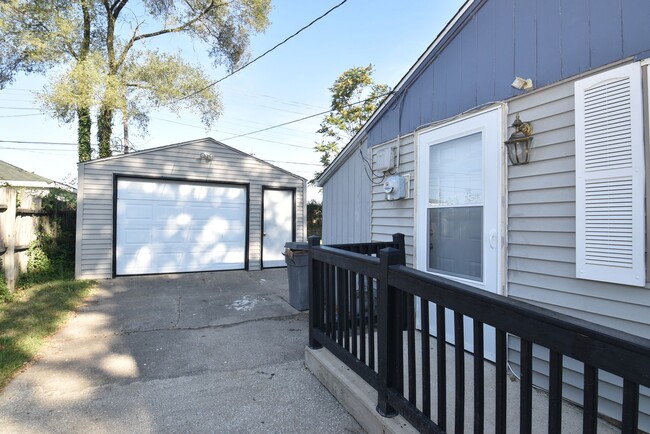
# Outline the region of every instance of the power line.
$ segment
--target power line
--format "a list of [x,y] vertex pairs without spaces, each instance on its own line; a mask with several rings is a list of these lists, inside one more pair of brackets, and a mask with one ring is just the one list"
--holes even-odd
[[[0,146],[0,149],[17,150],[28,152],[40,151],[59,152],[76,152],[76,150],[66,149],[39,148],[10,147]],[[294,161],[287,161],[273,160],[263,159],[263,161],[275,163],[290,164],[294,164],[306,166],[320,166],[320,164],[300,162]]]
[[12,107],[0,106],[0,109],[4,109],[19,110],[32,110],[32,111],[36,110],[40,110],[39,108],[35,108],[19,107]]
[[64,149],[42,148],[36,148],[14,147],[10,147],[0,146],[0,149],[14,150],[29,151],[42,151],[63,152],[76,152],[76,150],[74,149]]
[[271,160],[267,159],[263,159],[263,161],[275,163],[295,164],[311,166],[321,166],[321,164],[309,163],[299,162],[285,161]]
[[20,117],[39,116],[46,115],[46,113],[35,113],[37,114],[32,114],[14,115],[0,115],[0,118],[9,118]]
[[[279,141],[267,139],[251,137],[250,139],[260,141],[279,144],[291,147],[294,147],[304,149],[308,149],[313,150],[313,146],[297,145]],[[204,129],[202,126],[194,125],[176,121],[160,118],[154,117],[150,117],[159,121],[171,123],[185,126],[200,129]],[[222,133],[237,134],[235,133],[229,133],[231,132],[221,130]]]
[[42,145],[58,145],[73,146],[77,146],[77,143],[67,142],[59,142],[37,141],[29,141],[7,140],[0,140],[0,143],[15,143],[19,144]]
[[[247,136],[258,133],[281,127],[302,121],[319,116],[327,114],[336,110],[332,109],[330,110],[324,111],[297,119],[268,127],[247,133],[242,134],[219,140],[225,142],[225,141]],[[387,96],[393,92],[390,91],[383,94],[370,98],[345,105],[340,108],[347,108],[370,101],[381,98]]]
[[196,95],[237,73],[265,56],[290,40],[311,26],[348,1],[349,0],[344,0],[334,6],[320,16],[313,20],[308,24],[304,26],[293,34],[255,58],[246,64],[214,82],[213,82],[199,90],[184,96],[168,104],[170,104],[179,102]]

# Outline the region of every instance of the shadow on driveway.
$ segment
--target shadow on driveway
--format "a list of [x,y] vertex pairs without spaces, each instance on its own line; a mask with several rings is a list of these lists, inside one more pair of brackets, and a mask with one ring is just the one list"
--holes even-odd
[[307,343],[307,314],[296,311],[288,303],[286,269],[272,269],[258,272],[232,271],[227,272],[135,277],[101,281],[84,307],[44,348],[38,360],[0,393],[0,427],[7,432],[361,432],[359,425],[304,367],[304,348]]

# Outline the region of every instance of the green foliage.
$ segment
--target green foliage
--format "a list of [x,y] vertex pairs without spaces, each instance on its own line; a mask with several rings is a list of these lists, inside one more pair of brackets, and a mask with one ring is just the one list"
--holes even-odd
[[[365,67],[354,67],[347,70],[340,75],[329,90],[332,94],[331,105],[332,112],[325,116],[317,132],[323,136],[323,140],[315,145],[315,151],[321,153],[320,161],[324,169],[328,167],[343,147],[361,128],[383,101],[390,92],[390,88],[383,84],[376,84],[372,78],[373,66],[369,65]],[[322,172],[317,172],[312,183],[319,178]]]
[[318,202],[314,200],[312,200],[307,203],[307,236],[318,235],[316,236],[322,237],[322,203]]
[[51,77],[51,83],[38,95],[42,105],[55,118],[63,122],[78,121],[79,161],[90,160],[91,113],[96,115],[100,157],[110,156],[114,117],[120,113],[126,126],[133,120],[142,133],[146,133],[149,112],[164,105],[177,112],[184,108],[197,112],[206,127],[210,127],[221,113],[221,105],[216,89],[208,86],[212,81],[201,66],[188,64],[177,54],[148,49],[145,44],[153,38],[182,34],[205,48],[215,65],[225,64],[230,71],[245,61],[251,32],[262,32],[269,24],[270,0],[238,0],[223,2],[212,0],[144,0],[132,8],[128,0],[115,1],[81,0],[68,1],[0,0],[0,89],[12,80],[17,72],[59,71]]
[[0,305],[4,303],[7,303],[13,300],[15,294],[9,291],[4,277],[4,273],[0,277]]
[[17,289],[23,289],[35,284],[58,279],[74,279],[75,231],[75,218],[74,209],[76,205],[74,194],[62,189],[54,189],[42,200],[42,209],[51,213],[49,225],[39,224],[37,239],[30,246],[28,253],[29,258],[27,268],[27,272],[20,275],[17,282]]
[[30,246],[29,252],[28,271],[18,276],[17,291],[13,293],[8,292],[4,276],[0,277],[0,389],[27,363],[37,354],[45,338],[55,332],[71,312],[75,310],[86,296],[94,282],[90,281],[74,281],[75,208],[76,204],[75,195],[63,189],[54,189],[42,200],[42,208],[50,213],[50,224],[40,226],[38,239]]
[[[61,279],[24,288],[20,293],[14,295],[0,304],[0,389],[27,363],[38,353],[46,337],[54,333],[68,317],[81,303],[88,294],[94,282],[90,281],[75,281],[71,279]],[[0,301],[2,296],[2,292],[0,288]]]

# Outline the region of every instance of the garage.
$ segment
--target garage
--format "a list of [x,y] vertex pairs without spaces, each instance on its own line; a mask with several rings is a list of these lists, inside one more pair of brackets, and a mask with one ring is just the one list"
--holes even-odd
[[306,241],[306,179],[210,138],[205,138],[79,163],[78,169],[77,220],[75,271],[76,278],[110,278],[121,276],[236,270],[255,270],[286,265],[282,254],[287,241]]
[[116,250],[116,275],[150,274],[245,269],[246,247],[247,192],[245,186],[236,186],[127,178],[117,178]]

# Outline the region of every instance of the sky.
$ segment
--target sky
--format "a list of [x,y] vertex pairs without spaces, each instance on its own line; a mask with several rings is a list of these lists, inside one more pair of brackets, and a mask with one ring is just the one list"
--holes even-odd
[[[148,134],[137,136],[133,127],[130,132],[130,139],[137,151],[206,137],[210,137],[310,180],[320,168],[319,156],[312,148],[322,137],[316,133],[323,115],[282,127],[238,138],[233,137],[298,119],[328,110],[331,96],[329,89],[340,74],[351,67],[374,65],[374,81],[394,87],[463,4],[464,0],[350,0],[272,52],[217,85],[225,109],[211,130],[206,131],[196,114],[186,110],[178,116],[163,109],[151,112]],[[0,160],[57,181],[68,182],[77,179],[76,124],[61,124],[42,113],[33,95],[47,84],[47,78],[39,75],[18,75],[14,83],[0,90]],[[340,0],[274,0],[270,19],[271,23],[265,32],[251,36],[250,55],[254,59],[342,1]],[[171,37],[155,41],[159,48],[171,51],[180,51],[187,60],[203,65],[215,82],[227,74],[226,68],[214,68],[201,46]],[[309,187],[308,198],[319,200],[319,188]],[[42,144],[37,142],[66,142],[62,145]],[[121,126],[116,123],[114,133],[121,134]]]

